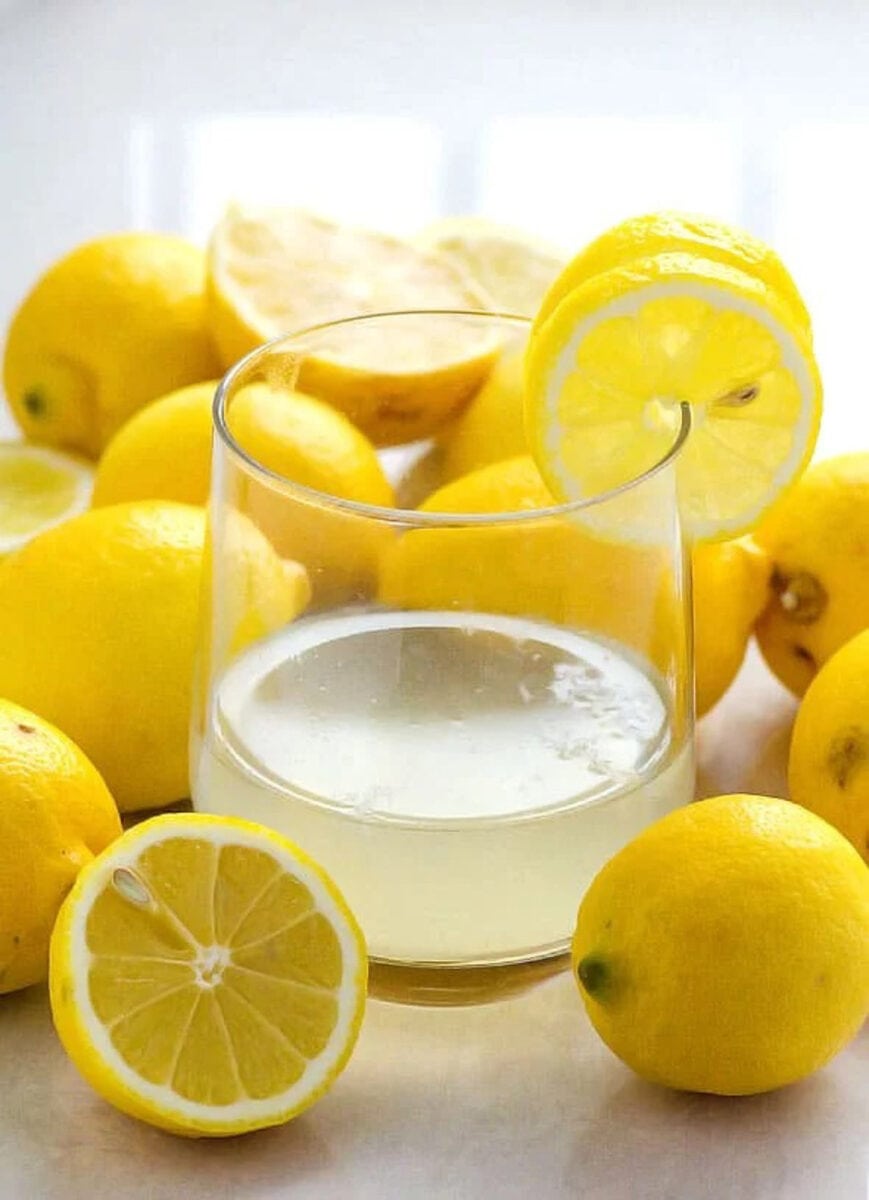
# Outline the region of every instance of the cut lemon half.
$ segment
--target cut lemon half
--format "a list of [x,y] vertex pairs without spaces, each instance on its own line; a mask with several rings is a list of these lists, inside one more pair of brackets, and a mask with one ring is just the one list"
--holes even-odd
[[[212,235],[208,256],[208,294],[214,338],[226,366],[269,339],[357,316],[394,312],[491,310],[491,302],[470,276],[447,257],[393,237],[340,225],[293,209],[260,211],[232,208]],[[378,445],[396,444],[427,436],[462,408],[491,368],[496,345],[490,329],[460,321],[435,323],[424,317],[337,328],[313,335],[310,354],[299,348],[299,370],[293,385],[343,410]]]
[[[821,407],[821,382],[807,336],[778,295],[763,282],[727,265],[684,254],[658,255],[592,277],[562,300],[531,340],[526,362],[526,425],[530,448],[550,489],[562,502],[595,497],[639,478],[673,451],[688,412],[692,429],[676,457],[679,504],[686,532],[695,539],[729,538],[749,529],[806,466],[817,436]],[[641,490],[626,492],[609,514],[618,514],[624,536],[642,538],[649,505]],[[590,522],[597,520],[593,508],[586,511]]]
[[0,443],[0,556],[10,553],[39,533],[85,510],[89,505],[93,487],[93,470],[89,464],[63,452],[20,442]]
[[480,216],[443,217],[425,229],[417,238],[419,244],[442,253],[470,275],[483,289],[497,310],[505,313],[531,317],[536,314],[545,294],[565,265],[566,257],[553,248],[520,231],[505,227]]
[[811,332],[810,317],[796,284],[776,252],[764,242],[738,227],[711,217],[672,211],[660,211],[628,219],[607,230],[588,245],[568,264],[544,297],[536,317],[535,329],[541,325],[568,294],[594,275],[627,265],[637,260],[664,253],[686,253],[741,270],[776,292],[782,305],[787,308],[794,322],[809,336]]
[[50,991],[54,1022],[63,1045],[82,1074],[103,1097],[128,1114],[175,1133],[193,1136],[235,1134],[287,1121],[321,1097],[346,1065],[362,1020],[366,984],[366,954],[362,934],[336,887],[319,867],[290,842],[260,826],[233,819],[188,814],[157,817],[129,831],[82,871],[62,908],[51,942]]

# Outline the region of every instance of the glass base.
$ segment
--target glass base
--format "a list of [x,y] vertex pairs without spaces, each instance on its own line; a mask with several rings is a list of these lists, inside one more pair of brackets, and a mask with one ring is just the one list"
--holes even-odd
[[488,964],[462,964],[404,963],[375,959],[370,959],[368,991],[371,998],[396,1003],[421,1006],[450,1007],[492,1003],[517,995],[568,969],[570,965],[570,950],[566,947],[538,959]]

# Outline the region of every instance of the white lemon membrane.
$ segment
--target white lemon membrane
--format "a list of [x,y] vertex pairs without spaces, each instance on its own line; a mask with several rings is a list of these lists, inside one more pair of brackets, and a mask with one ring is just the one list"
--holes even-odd
[[[718,309],[731,309],[758,321],[772,335],[780,349],[783,364],[793,376],[803,397],[813,394],[814,386],[797,343],[763,306],[731,292],[727,288],[693,282],[675,280],[644,285],[612,301],[578,322],[559,354],[558,361],[546,384],[545,403],[549,413],[544,451],[559,484],[558,494],[569,502],[588,498],[558,453],[563,434],[556,411],[568,376],[575,370],[581,343],[595,326],[614,318],[635,316],[644,305],[661,298],[686,296],[703,301]],[[769,483],[766,495],[752,508],[730,522],[712,521],[700,523],[691,521],[683,503],[683,518],[693,538],[724,537],[752,526],[769,505],[771,499],[791,482],[806,452],[812,426],[812,405],[804,402],[794,429],[791,452],[780,464]],[[644,499],[629,488],[598,510],[594,505],[577,513],[577,520],[629,542],[655,542],[659,536],[658,524]],[[652,469],[678,429],[681,419],[679,401],[669,397],[648,397],[654,407],[659,431],[664,434],[664,445],[652,444],[648,469]],[[691,405],[692,437],[702,425],[706,413]],[[649,403],[643,412],[638,412],[638,422],[648,422]],[[676,470],[678,480],[681,466],[677,459]]]
[[197,809],[246,817],[275,828],[298,843],[333,875],[363,928],[372,957],[385,961],[444,964],[509,962],[563,952],[573,928],[577,905],[591,878],[609,857],[651,821],[692,798],[694,773],[690,738],[676,745],[663,689],[641,661],[622,646],[540,621],[482,613],[356,610],[302,619],[249,650],[217,681],[206,742],[195,750],[194,802]]
[[[101,869],[93,871],[80,897],[70,932],[76,1011],[96,1051],[133,1095],[153,1102],[167,1118],[175,1117],[182,1126],[194,1122],[254,1122],[272,1117],[276,1112],[295,1108],[324,1086],[344,1053],[358,1004],[355,982],[361,968],[358,946],[336,901],[319,876],[261,833],[238,826],[226,830],[214,825],[190,825],[186,830],[175,826],[168,835],[158,819],[147,824],[123,852],[108,855]],[[87,945],[86,924],[94,900],[107,888],[115,887],[131,904],[150,902],[150,894],[136,875],[138,858],[149,848],[162,840],[205,839],[213,847],[248,845],[253,849],[271,855],[282,869],[299,879],[311,893],[317,910],[326,916],[340,944],[343,968],[342,985],[335,993],[337,1012],[334,1030],[325,1051],[309,1062],[305,1071],[285,1093],[263,1099],[248,1098],[217,1107],[191,1101],[167,1086],[151,1083],[132,1069],[114,1047],[110,1031],[95,1013],[89,994],[87,968],[96,959]],[[219,985],[223,967],[232,962],[231,948],[220,945],[200,945],[191,933],[190,942],[197,955],[190,964],[190,984],[206,990]]]

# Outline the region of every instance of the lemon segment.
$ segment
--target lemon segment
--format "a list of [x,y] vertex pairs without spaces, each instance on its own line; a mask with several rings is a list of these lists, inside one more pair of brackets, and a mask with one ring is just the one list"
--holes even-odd
[[[209,300],[214,338],[226,366],[264,342],[283,334],[295,334],[354,316],[421,310],[490,310],[491,302],[474,281],[446,257],[383,234],[345,227],[296,210],[248,210],[233,207],[214,230],[209,250]],[[402,320],[314,331],[309,352],[299,345],[297,372],[290,385],[336,406],[378,445],[399,444],[428,436],[462,409],[488,374],[499,343],[493,331],[465,321],[406,316]]]
[[85,510],[89,506],[93,485],[93,470],[85,462],[64,453],[23,443],[0,443],[0,556],[13,551],[40,532]]
[[265,828],[239,820],[187,814],[158,817],[130,831],[84,871],[63,907],[52,939],[50,981],[52,1010],[58,1034],[76,1066],[97,1091],[123,1111],[169,1131],[190,1136],[224,1136],[285,1122],[315,1102],[333,1083],[348,1060],[360,1028],[366,993],[367,959],[363,936],[338,890],[325,873],[296,846]]
[[[799,474],[810,457],[818,433],[822,384],[805,334],[770,287],[734,268],[683,253],[648,258],[589,279],[561,302],[531,340],[526,362],[526,428],[532,452],[554,495],[565,501],[594,497],[631,482],[665,459],[677,440],[684,409],[690,411],[692,429],[676,460],[679,502],[685,528],[696,539],[733,537],[749,528]],[[619,515],[639,521],[634,536],[643,536],[640,515],[624,504]]]
[[761,240],[742,229],[712,217],[664,210],[628,219],[605,231],[575,256],[549,288],[537,312],[534,329],[539,328],[564,298],[591,277],[653,255],[676,253],[686,253],[739,269],[774,290],[789,311],[794,322],[810,337],[811,327],[809,314],[794,281],[775,251]]

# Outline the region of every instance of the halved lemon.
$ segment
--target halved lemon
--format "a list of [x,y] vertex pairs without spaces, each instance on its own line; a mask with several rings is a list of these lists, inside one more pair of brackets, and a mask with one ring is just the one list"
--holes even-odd
[[605,231],[576,255],[549,289],[537,313],[535,328],[539,327],[569,293],[593,276],[653,255],[677,253],[687,253],[743,271],[775,291],[795,322],[810,336],[810,317],[796,284],[779,256],[770,246],[747,231],[713,217],[666,210],[630,218]]
[[565,265],[566,257],[554,248],[521,231],[506,227],[480,216],[457,216],[443,218],[431,224],[416,238],[419,244],[444,254],[470,275],[484,290],[497,310],[505,313],[531,317],[536,314],[545,294]]
[[171,1132],[191,1136],[235,1134],[287,1121],[320,1098],[345,1066],[359,1031],[365,1000],[367,962],[363,936],[339,892],[323,871],[293,844],[260,826],[229,818],[184,814],[157,817],[130,830],[83,870],[61,910],[51,943],[50,992],[55,1027],[70,1057],[93,1088],[122,1111]]
[[[761,280],[728,265],[687,254],[661,254],[593,276],[567,295],[533,335],[526,360],[526,425],[531,450],[550,489],[562,501],[594,497],[636,479],[665,457],[676,441],[686,412],[690,413],[691,431],[676,460],[679,503],[686,531],[697,540],[731,537],[748,530],[805,467],[817,437],[821,408],[821,382],[807,335],[779,295]],[[626,536],[642,537],[643,523],[652,516],[640,489],[614,508]]]
[[[208,292],[213,335],[226,367],[266,340],[355,316],[422,310],[491,310],[491,302],[470,276],[447,257],[390,236],[348,227],[296,210],[246,210],[233,207],[214,230],[208,253]],[[342,327],[312,336],[310,354],[300,350],[295,387],[339,407],[379,446],[407,442],[429,435],[464,406],[490,370],[497,345],[490,328],[478,323],[405,317],[401,320]]]
[[93,487],[93,470],[90,464],[63,452],[22,442],[0,443],[0,556],[13,551],[39,533],[88,508]]

